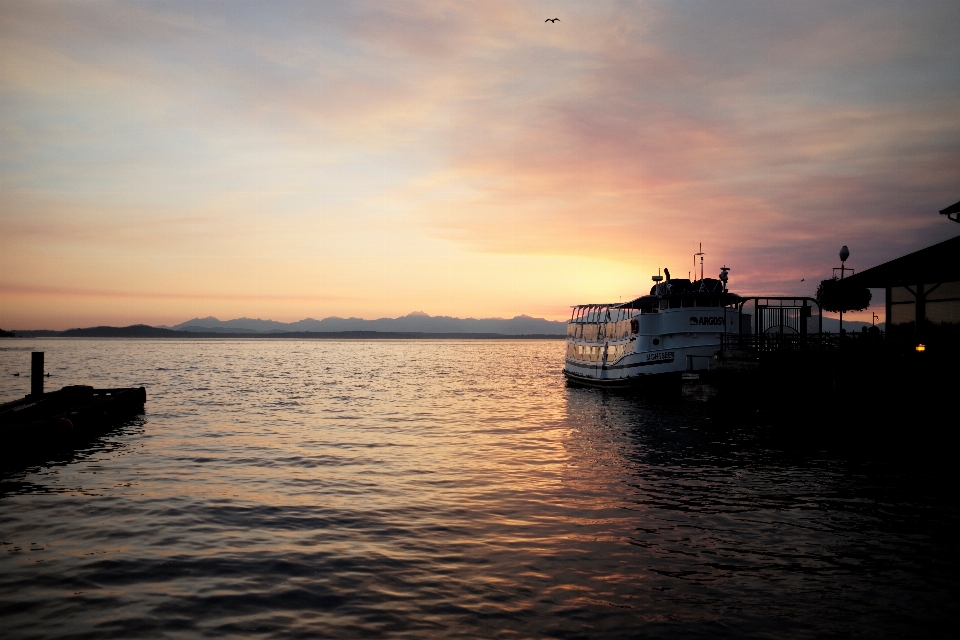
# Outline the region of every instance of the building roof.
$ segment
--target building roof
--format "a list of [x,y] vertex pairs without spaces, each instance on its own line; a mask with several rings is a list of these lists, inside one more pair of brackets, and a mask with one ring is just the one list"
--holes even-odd
[[953,238],[868,269],[844,279],[844,284],[850,286],[861,286],[871,288],[884,288],[888,286],[899,286],[950,281],[960,281],[960,236]]
[[954,219],[949,217],[951,213],[960,213],[960,202],[955,202],[945,209],[940,209],[940,214],[944,215],[952,220]]

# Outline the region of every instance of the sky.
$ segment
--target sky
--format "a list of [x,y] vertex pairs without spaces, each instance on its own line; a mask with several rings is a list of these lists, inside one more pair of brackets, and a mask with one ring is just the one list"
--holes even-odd
[[569,317],[570,304],[627,300],[647,292],[659,268],[685,278],[701,241],[708,277],[729,265],[731,290],[744,294],[812,295],[849,245],[848,267],[863,269],[960,233],[937,212],[960,198],[960,2],[559,2],[358,2],[15,2],[0,4],[0,328],[61,328],[99,325],[174,324],[193,317],[258,317],[290,322],[307,317],[396,317],[414,311],[462,317]]

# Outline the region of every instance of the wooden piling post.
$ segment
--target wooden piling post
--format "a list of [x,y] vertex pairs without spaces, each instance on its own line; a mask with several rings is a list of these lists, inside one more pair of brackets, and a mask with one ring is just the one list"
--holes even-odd
[[43,394],[44,357],[44,352],[32,352],[31,367],[31,395],[36,395],[38,396]]

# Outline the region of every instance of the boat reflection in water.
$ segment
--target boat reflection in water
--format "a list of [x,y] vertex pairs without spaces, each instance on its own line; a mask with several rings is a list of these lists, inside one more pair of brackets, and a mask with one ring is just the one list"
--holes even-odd
[[820,438],[784,437],[783,425],[724,418],[701,406],[657,401],[605,390],[570,387],[567,402],[571,432],[566,445],[577,472],[568,476],[569,490],[581,509],[579,538],[585,542],[584,573],[609,576],[606,598],[633,610],[610,612],[624,623],[644,619],[643,634],[770,636],[904,637],[922,635],[943,637],[955,608],[948,585],[956,585],[957,555],[952,541],[959,517],[947,483],[924,467],[890,451],[862,452],[862,445],[827,447]]

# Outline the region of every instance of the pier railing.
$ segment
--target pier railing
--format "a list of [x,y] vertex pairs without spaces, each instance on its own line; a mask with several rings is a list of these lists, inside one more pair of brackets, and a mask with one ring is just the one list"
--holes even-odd
[[844,349],[871,351],[882,349],[886,346],[882,334],[857,334],[853,333],[842,335],[828,332],[803,334],[795,333],[725,334],[722,338],[722,348],[726,351],[743,351],[756,353],[790,351],[826,351]]

